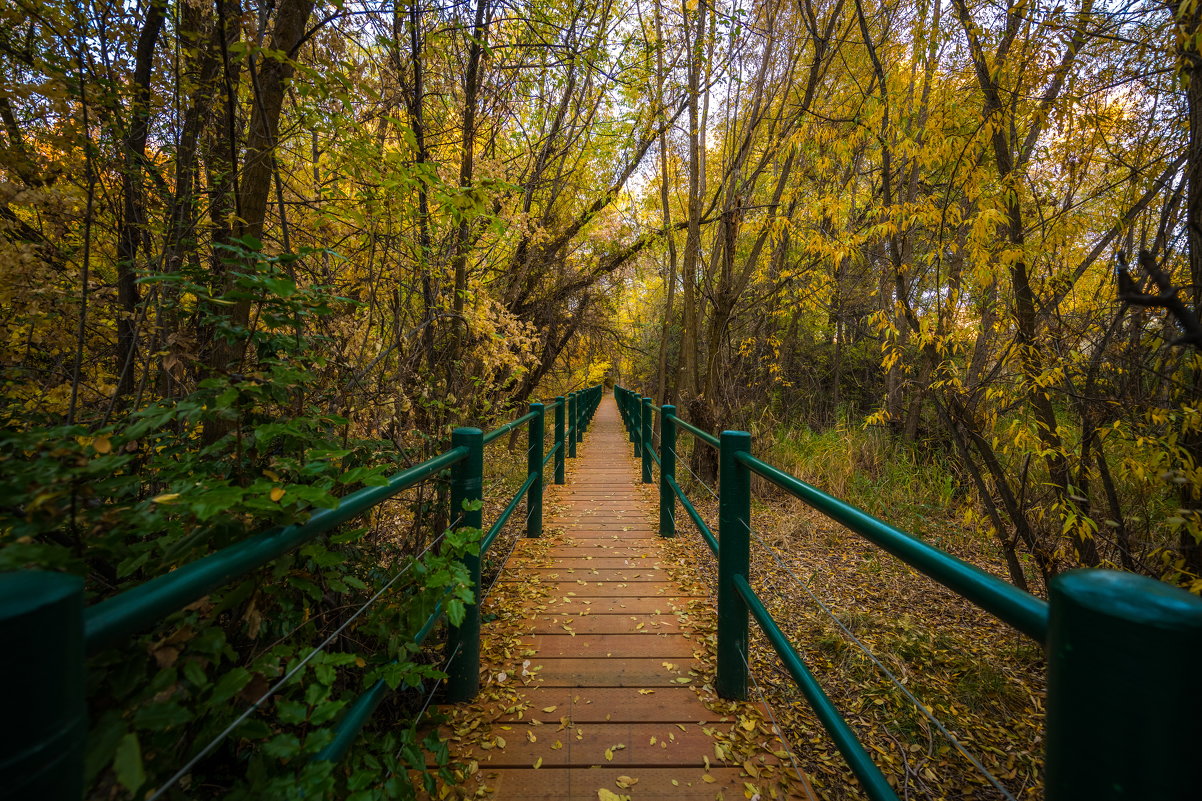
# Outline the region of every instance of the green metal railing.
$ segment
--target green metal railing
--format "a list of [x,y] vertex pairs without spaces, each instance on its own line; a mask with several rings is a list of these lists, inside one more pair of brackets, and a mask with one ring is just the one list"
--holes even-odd
[[[1202,660],[1202,600],[1180,589],[1146,577],[1114,571],[1090,569],[1068,571],[1050,582],[1048,602],[1037,598],[838,499],[753,456],[748,432],[724,431],[718,438],[678,418],[672,405],[660,406],[660,448],[654,460],[651,399],[617,386],[614,394],[637,457],[642,459],[643,482],[651,483],[651,462],[660,465],[660,535],[675,536],[675,504],[678,499],[719,561],[716,691],[725,698],[746,699],[748,618],[754,619],[872,801],[898,801],[895,792],[749,583],[751,477],[754,473],[811,506],[1042,645],[1048,657],[1045,788],[1048,801],[1188,799],[1202,797],[1202,697],[1197,676]],[[719,516],[717,538],[676,481],[677,434],[682,429],[719,453]]]
[[[479,551],[462,558],[470,576],[473,597],[459,626],[448,626],[447,699],[453,702],[472,701],[479,688],[480,562],[524,498],[527,506],[526,536],[542,535],[543,473],[553,459],[554,483],[564,484],[565,458],[572,458],[604,391],[600,385],[554,399],[554,444],[545,449],[545,405],[533,402],[528,413],[486,435],[477,428],[455,428],[449,450],[392,476],[385,485],[365,488],[342,498],[336,508],[316,511],[306,522],[258,534],[86,608],[82,578],[72,575],[34,571],[0,574],[0,642],[5,650],[0,666],[0,685],[6,694],[4,724],[0,729],[0,798],[78,801],[83,795],[87,717],[84,690],[86,656],[116,646],[222,586],[240,578],[364,513],[403,491],[450,469],[452,528],[482,529],[484,446],[524,425],[528,430],[527,478],[487,532],[481,532]],[[334,727],[333,741],[316,756],[317,760],[340,761],[390,689],[380,680],[355,700]],[[413,639],[420,646],[442,620],[444,612],[440,603]]]

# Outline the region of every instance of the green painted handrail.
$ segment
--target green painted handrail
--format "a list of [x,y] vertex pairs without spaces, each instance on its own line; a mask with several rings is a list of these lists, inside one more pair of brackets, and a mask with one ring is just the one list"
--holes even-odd
[[704,540],[716,557],[717,557],[719,545],[710,528],[702,518],[677,482],[674,477],[669,476],[668,481],[673,491],[700,532]]
[[537,474],[531,473],[509,502],[504,510],[489,530],[481,542],[480,555],[484,556],[521,502],[527,492],[535,482]]
[[720,442],[718,438],[691,424],[672,414],[671,419],[673,423],[694,435],[699,440],[716,449],[720,447]]
[[739,575],[734,578],[735,586],[741,598],[775,650],[793,681],[801,692],[859,780],[871,801],[896,801],[897,796],[885,777],[786,637],[750,585],[745,576]]
[[895,528],[871,516],[854,506],[833,497],[747,453],[740,453],[735,458],[752,471],[805,502],[813,508],[849,528],[931,578],[1040,643],[1046,640],[1048,623],[1048,603],[984,571]]
[[344,497],[336,508],[317,511],[306,522],[256,535],[90,607],[85,614],[85,640],[89,654],[110,647],[203,597],[222,585],[272,561],[305,543],[360,515],[367,510],[464,459],[467,451],[456,448],[396,474],[385,485],[364,488]]
[[483,443],[487,445],[523,424],[527,423],[534,419],[538,414],[534,411],[530,411],[524,415],[488,433],[483,435]]

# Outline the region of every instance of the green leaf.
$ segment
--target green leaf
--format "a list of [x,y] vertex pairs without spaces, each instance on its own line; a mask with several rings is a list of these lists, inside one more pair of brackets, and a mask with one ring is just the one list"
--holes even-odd
[[139,709],[134,717],[134,722],[137,727],[144,730],[161,731],[170,729],[188,722],[194,717],[188,710],[177,703],[172,702],[155,704]]
[[136,793],[145,782],[146,778],[142,758],[141,749],[137,734],[131,732],[123,737],[117,747],[113,762],[113,769],[117,779],[124,787],[132,793]]
[[446,611],[447,617],[452,625],[457,626],[461,624],[465,616],[465,606],[463,602],[457,599],[452,599],[447,602]]
[[307,716],[308,710],[305,704],[296,701],[285,699],[279,699],[277,702],[277,711],[279,719],[284,723],[297,724],[304,722]]
[[213,689],[210,698],[211,703],[216,704],[222,703],[231,698],[245,687],[251,680],[251,673],[244,668],[239,667],[233,669],[222,678]]
[[282,734],[273,738],[263,745],[263,752],[267,755],[276,758],[285,759],[293,756],[301,750],[301,746],[299,738],[295,735],[291,734]]

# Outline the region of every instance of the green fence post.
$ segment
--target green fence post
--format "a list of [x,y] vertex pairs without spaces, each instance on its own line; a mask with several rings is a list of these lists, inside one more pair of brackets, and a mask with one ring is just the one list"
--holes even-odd
[[661,537],[675,537],[675,494],[669,481],[675,478],[676,460],[676,425],[670,418],[675,414],[675,405],[661,405],[660,473],[660,517],[659,532]]
[[567,456],[574,459],[577,455],[576,451],[577,435],[576,429],[577,423],[577,410],[578,400],[576,392],[570,392],[568,398],[568,428],[566,432],[568,452]]
[[530,403],[530,409],[536,416],[530,420],[528,431],[528,477],[531,473],[536,476],[527,493],[527,537],[540,537],[543,530],[543,519],[542,510],[544,441],[545,432],[544,403]]
[[641,454],[639,446],[639,426],[640,413],[638,407],[637,394],[627,390],[627,425],[629,441],[633,446],[633,454],[635,458],[639,458]]
[[50,801],[79,801],[84,795],[84,750],[88,730],[84,694],[84,668],[85,664],[83,582],[79,577],[66,574],[30,571],[0,574],[0,639],[5,655],[0,662],[0,683],[5,694],[3,721],[0,725],[0,797],[7,799],[34,799]]
[[[447,647],[451,655],[448,667],[448,699],[452,704],[474,700],[479,686],[480,593],[481,587],[479,552],[463,556],[463,562],[470,575],[473,602],[466,606],[463,622],[449,629]],[[475,528],[477,541],[481,535],[482,517],[483,434],[479,428],[457,428],[452,432],[451,448],[466,447],[469,455],[452,467],[451,488],[451,500],[452,528]]]
[[641,429],[640,438],[642,445],[642,483],[651,483],[653,479],[652,464],[652,450],[653,446],[652,427],[652,398],[644,396],[641,400]]
[[564,450],[566,446],[564,440],[565,422],[565,407],[566,401],[564,396],[557,396],[555,402],[554,425],[554,439],[556,447],[556,452],[554,460],[554,483],[562,486],[565,482],[565,455]]
[[577,391],[577,400],[573,423],[576,444],[582,442],[584,433],[583,429],[584,411],[586,400],[585,391]]
[[751,471],[736,459],[736,453],[751,451],[751,435],[741,431],[722,431],[720,439],[719,474],[719,520],[717,657],[715,688],[721,698],[745,701],[747,692],[748,611],[734,583],[734,575],[748,577],[749,565],[750,499]]
[[1198,798],[1202,790],[1202,702],[1198,674],[1202,659],[1202,600],[1180,589],[1146,577],[1113,571],[1075,569],[1052,580],[1049,590],[1046,792],[1047,801],[1079,801]]

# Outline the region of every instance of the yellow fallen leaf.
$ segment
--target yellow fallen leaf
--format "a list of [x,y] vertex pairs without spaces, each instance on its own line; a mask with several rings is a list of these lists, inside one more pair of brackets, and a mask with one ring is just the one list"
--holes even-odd
[[654,693],[656,691],[649,689],[639,689],[638,692],[642,695],[649,695]]
[[542,767],[543,759],[540,755],[537,759],[533,765],[533,769],[538,769]]
[[754,731],[756,724],[754,720],[744,718],[741,724],[743,729],[747,731]]
[[278,487],[274,487],[270,493],[270,497],[273,502],[279,502],[283,498],[285,494],[285,489]]
[[755,765],[749,760],[743,762],[743,768],[748,774],[754,778],[759,778],[759,772]]
[[501,736],[497,736],[494,740],[494,744],[499,748],[504,749],[507,744],[505,739]]
[[532,731],[528,730],[526,732],[526,736],[529,742],[533,743],[537,741],[536,735]]
[[623,775],[621,775],[616,778],[615,782],[620,789],[627,789],[638,783],[639,779]]
[[607,748],[604,754],[606,761],[613,761],[613,748]]
[[554,744],[551,745],[552,750],[557,750],[562,749],[563,745],[560,740],[556,740]]
[[557,710],[557,706],[548,706],[541,709],[545,713],[551,713]]
[[702,780],[707,783],[713,783],[717,780],[710,774],[707,773],[702,775]]

